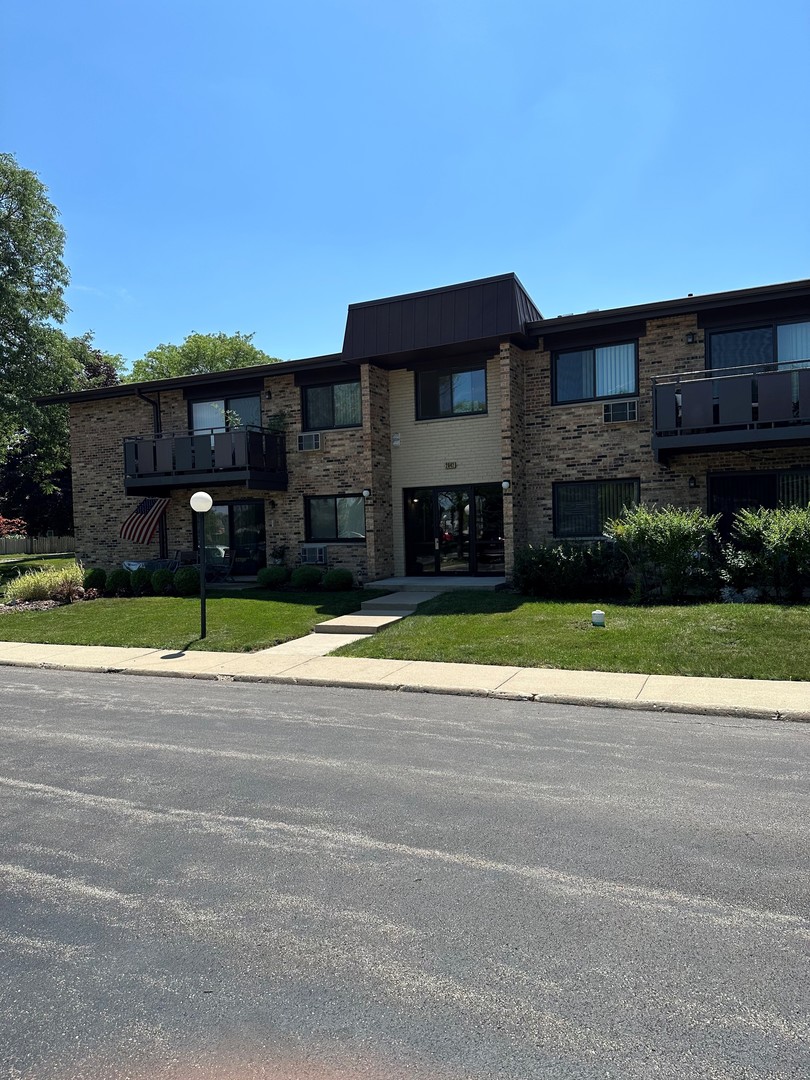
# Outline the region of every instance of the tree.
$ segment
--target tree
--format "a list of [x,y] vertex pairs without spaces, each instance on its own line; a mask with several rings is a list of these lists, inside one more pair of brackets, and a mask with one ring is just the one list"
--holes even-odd
[[269,356],[252,343],[254,335],[237,332],[231,336],[224,333],[210,334],[193,333],[186,337],[181,345],[161,344],[151,350],[141,359],[135,362],[126,381],[135,382],[222,371],[279,362],[279,358]]

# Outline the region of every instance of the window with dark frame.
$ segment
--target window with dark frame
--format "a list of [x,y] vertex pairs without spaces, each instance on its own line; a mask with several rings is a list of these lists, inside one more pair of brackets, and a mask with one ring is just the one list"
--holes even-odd
[[450,368],[440,370],[420,371],[416,372],[416,412],[418,420],[436,419],[487,413],[486,367],[478,367]]
[[242,395],[238,396],[189,401],[190,419],[190,428],[196,432],[200,432],[233,430],[245,427],[261,427],[261,411],[260,396],[256,394]]
[[553,357],[554,381],[554,403],[559,404],[633,395],[637,394],[637,342],[625,342],[616,344],[558,352]]
[[302,409],[303,431],[316,431],[340,428],[356,427],[362,425],[361,396],[360,381],[354,381],[302,387]]
[[362,495],[349,495],[345,496],[314,496],[305,498],[305,525],[307,542],[365,542],[365,501]]
[[605,522],[619,515],[623,507],[637,504],[640,496],[640,482],[638,478],[632,479],[554,483],[553,491],[554,535],[558,538],[593,538],[602,536]]
[[804,362],[810,363],[810,321],[776,323],[755,327],[714,331],[709,334],[706,361],[707,369],[722,369],[740,367],[758,367],[771,364],[788,365]]

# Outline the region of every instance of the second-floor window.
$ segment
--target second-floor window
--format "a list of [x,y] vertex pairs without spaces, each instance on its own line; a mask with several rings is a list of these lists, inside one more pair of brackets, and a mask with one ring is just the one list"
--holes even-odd
[[360,381],[352,381],[325,385],[303,386],[302,391],[302,413],[304,430],[313,431],[360,426],[362,422]]
[[553,363],[554,381],[554,402],[558,404],[621,396],[636,395],[637,389],[636,342],[617,344],[560,352],[555,355]]
[[253,395],[195,401],[191,403],[191,427],[195,432],[222,431],[248,426],[261,427],[261,410],[259,394]]
[[810,321],[773,324],[750,328],[718,331],[710,334],[708,339],[707,366],[713,368],[751,367],[774,364],[786,365],[804,361],[810,363]]
[[421,420],[487,413],[486,368],[482,367],[470,367],[416,372],[416,401],[417,419]]

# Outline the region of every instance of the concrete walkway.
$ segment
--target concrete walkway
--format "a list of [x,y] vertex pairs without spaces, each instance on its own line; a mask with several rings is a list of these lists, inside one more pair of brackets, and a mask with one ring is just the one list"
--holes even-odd
[[32,644],[0,641],[0,665],[241,681],[257,681],[388,689],[631,708],[810,722],[810,684],[803,682],[743,680],[561,670],[327,656],[327,652],[356,639],[358,635],[313,633],[302,639],[256,653],[180,652],[142,648]]

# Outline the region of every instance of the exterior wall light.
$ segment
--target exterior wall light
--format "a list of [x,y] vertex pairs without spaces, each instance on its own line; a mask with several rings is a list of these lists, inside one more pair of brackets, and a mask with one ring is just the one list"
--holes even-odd
[[364,488],[362,491],[362,495],[364,499],[369,499],[371,495],[371,490],[368,488]]
[[688,487],[691,489],[696,489],[698,486],[698,482],[696,476],[690,475],[688,479]]
[[691,345],[696,344],[697,340],[697,335],[693,332],[688,332],[686,335],[686,343]]
[[504,493],[508,492],[511,486],[510,480],[503,480],[501,486]]
[[191,509],[197,514],[200,549],[200,593],[201,603],[200,626],[200,638],[204,639],[206,635],[206,594],[205,589],[206,559],[205,519],[207,513],[211,510],[213,503],[212,497],[206,492],[198,491],[191,496],[190,501]]

